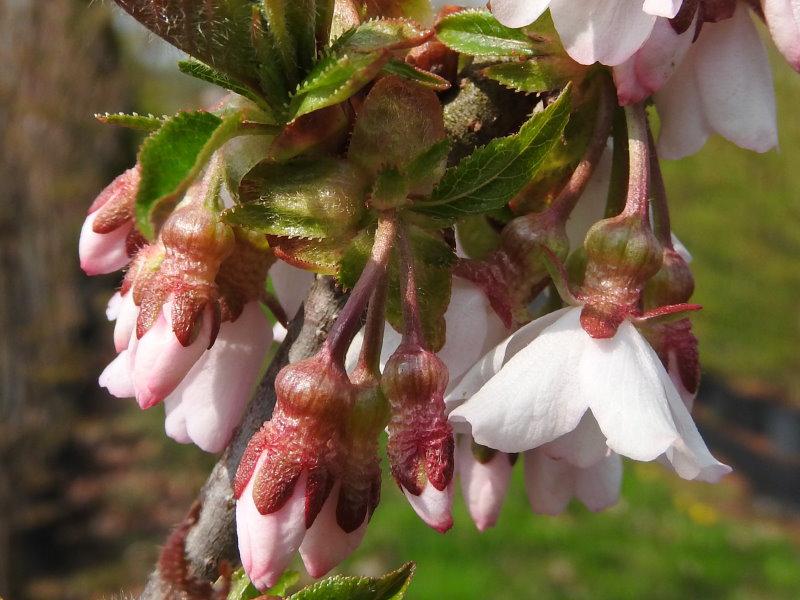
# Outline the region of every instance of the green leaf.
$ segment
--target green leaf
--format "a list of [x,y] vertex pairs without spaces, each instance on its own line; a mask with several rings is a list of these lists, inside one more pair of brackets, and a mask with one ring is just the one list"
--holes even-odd
[[477,215],[462,219],[458,223],[456,229],[456,234],[461,246],[469,258],[478,259],[484,259],[494,250],[500,246],[500,233],[489,223],[484,215]]
[[387,168],[379,173],[376,179],[371,193],[370,204],[373,208],[380,210],[386,210],[403,206],[407,201],[409,191],[408,180],[400,171],[395,168]]
[[413,209],[446,221],[452,221],[471,214],[480,214],[502,207],[518,193],[532,179],[552,148],[560,139],[570,114],[571,96],[569,86],[557,100],[544,110],[534,115],[522,126],[517,134],[493,140],[485,146],[478,149],[455,166],[447,170],[439,185],[434,190],[429,201],[415,203]]
[[349,577],[339,575],[322,580],[290,596],[290,600],[402,600],[406,593],[415,569],[414,563],[407,563],[400,568],[377,578],[367,577]]
[[521,30],[509,28],[498,22],[488,11],[474,10],[466,10],[449,15],[439,21],[436,27],[437,36],[440,41],[457,52],[474,56],[505,57],[525,57],[537,55],[536,43]]
[[260,592],[251,582],[247,576],[243,568],[239,568],[232,574],[230,590],[226,600],[252,600],[266,595],[271,596],[285,596],[289,588],[293,586],[299,581],[300,577],[299,573],[295,571],[285,571],[279,578],[277,583],[265,592]]
[[316,0],[263,0],[263,12],[267,19],[269,31],[282,62],[284,71],[287,75],[290,83],[296,83],[306,73],[310,70],[316,57],[316,17],[317,13]]
[[212,2],[177,0],[116,0],[117,4],[154,33],[188,54],[239,81],[253,85],[258,84],[258,63],[253,43],[260,36],[261,28],[255,25],[253,19],[253,3],[249,0],[216,0]]
[[421,29],[411,22],[400,18],[369,21],[341,35],[328,50],[326,55],[318,62],[298,88],[291,101],[290,112],[293,118],[346,100],[372,80],[390,60],[392,51],[420,44],[430,36],[430,31]]
[[183,60],[178,63],[179,70],[186,74],[206,82],[222,87],[238,94],[254,102],[262,108],[269,109],[264,97],[256,90],[244,84],[242,84],[232,79],[223,73],[203,63],[195,60]]
[[225,220],[229,223],[271,235],[299,238],[319,239],[348,236],[354,232],[364,215],[367,183],[361,173],[354,168],[351,163],[342,159],[328,158],[299,159],[284,163],[265,162],[258,165],[245,177],[239,189],[241,202],[224,213]]
[[209,159],[212,153],[234,135],[242,118],[241,112],[234,112],[222,118],[207,112],[180,113],[165,121],[162,127],[147,138],[140,148],[138,158],[142,173],[135,207],[136,223],[141,233],[148,239],[154,239],[156,212],[165,205],[178,199],[186,190]]
[[119,113],[110,114],[109,112],[104,114],[94,114],[95,118],[102,123],[107,124],[117,125],[133,129],[148,131],[154,131],[161,127],[167,117],[157,117],[153,115],[140,115],[136,113],[131,114]]
[[500,83],[509,88],[517,91],[529,93],[549,91],[563,88],[570,79],[578,73],[577,64],[567,58],[559,56],[543,56],[520,62],[511,62],[492,65],[481,70],[481,74]]
[[364,54],[354,53],[350,55],[324,57],[301,84],[292,99],[289,111],[293,118],[345,101],[357,92],[375,77],[388,59],[388,55],[379,52]]
[[383,72],[399,76],[412,81],[422,86],[430,88],[436,91],[443,91],[450,88],[450,83],[445,79],[428,71],[417,68],[404,61],[393,58],[383,67]]
[[451,146],[449,139],[444,139],[428,147],[414,158],[407,166],[405,172],[410,188],[416,191],[429,193],[432,188],[441,178],[445,172],[446,162]]

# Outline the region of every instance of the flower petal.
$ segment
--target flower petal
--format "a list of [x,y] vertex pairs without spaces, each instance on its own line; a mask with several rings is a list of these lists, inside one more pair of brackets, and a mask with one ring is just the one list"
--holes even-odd
[[609,453],[605,435],[601,431],[591,411],[586,411],[575,429],[542,447],[543,451],[551,458],[557,460],[563,460],[575,466],[582,468],[587,468],[606,458]]
[[234,322],[223,322],[214,345],[195,364],[173,393],[167,399],[182,404],[186,430],[191,441],[206,452],[218,452],[226,447],[234,431],[240,422],[261,368],[267,350],[272,340],[272,329],[256,300],[245,305],[241,314]]
[[314,280],[314,274],[294,267],[281,260],[277,260],[268,271],[274,287],[275,295],[286,312],[287,317],[291,320],[296,314],[300,306],[305,299]]
[[552,0],[551,11],[554,23],[568,54],[579,63],[587,65],[597,62],[612,66],[618,65],[626,61],[641,47],[652,31],[656,17],[642,10],[642,0]]
[[[179,443],[186,444],[192,443],[192,440],[188,433],[186,423],[187,418],[186,411],[186,406],[179,397],[173,393],[164,400],[165,414],[165,432],[167,436]],[[203,361],[202,357],[199,362]]]
[[508,27],[519,28],[530,24],[537,20],[547,9],[550,4],[550,0],[492,0],[491,5],[492,13],[499,22]]
[[524,326],[513,333],[488,352],[477,362],[470,369],[448,393],[445,399],[447,406],[451,410],[470,398],[488,381],[498,373],[501,369],[513,356],[527,345],[545,329],[557,321],[569,308],[564,308],[545,315]]
[[453,523],[451,510],[452,506],[453,482],[451,481],[443,491],[437,490],[428,480],[420,495],[414,495],[404,488],[402,489],[407,499],[419,517],[428,525],[442,534],[450,529]]
[[678,159],[696,152],[702,148],[711,133],[711,128],[706,117],[695,75],[694,51],[690,51],[676,71],[660,91],[654,97],[661,122],[661,127],[658,143],[658,152],[663,159]]
[[454,410],[450,417],[454,422],[465,421],[470,424],[474,439],[480,444],[505,452],[521,452],[535,448],[575,429],[588,406],[589,396],[582,392],[576,369],[585,348],[591,346],[591,339],[580,326],[580,308],[570,308],[562,313],[559,319],[548,327],[529,344],[517,353],[469,400]]
[[95,211],[87,216],[82,227],[79,242],[79,255],[81,268],[88,275],[97,275],[111,273],[121,269],[131,261],[127,252],[126,239],[133,227],[133,223],[129,222],[106,234],[98,234],[93,229],[94,222],[98,216],[99,211]]
[[[305,521],[305,497],[307,474],[304,472],[296,484],[292,495],[282,508],[275,512],[267,515],[260,515],[253,499],[253,486],[255,478],[253,476],[236,504],[236,522],[240,556],[247,575],[256,587],[263,591],[275,584],[290,562],[293,554],[299,547],[306,532]],[[257,473],[264,459],[263,455],[255,468]]]
[[139,312],[139,308],[135,304],[132,291],[130,291],[121,297],[120,305],[116,320],[114,331],[114,339],[115,349],[119,352],[127,348],[134,331]]
[[487,463],[480,463],[475,457],[472,450],[472,439],[468,436],[459,436],[457,443],[456,465],[460,478],[462,493],[471,517],[479,531],[483,531],[495,525],[505,498],[512,472],[512,465],[509,455],[497,451]]
[[644,0],[643,9],[647,13],[661,17],[665,17],[668,19],[675,17],[681,7],[683,0]]
[[348,534],[342,530],[337,521],[336,510],[339,497],[340,484],[337,482],[311,526],[308,530],[300,546],[299,551],[306,568],[311,577],[318,578],[323,576],[349,556],[360,544],[365,534],[368,523],[367,519],[356,529]]
[[178,385],[205,351],[209,343],[211,327],[211,311],[207,308],[200,319],[200,330],[195,340],[187,347],[182,346],[173,332],[171,321],[172,303],[166,302],[157,320],[139,341],[134,363],[133,377],[137,401],[142,409],[146,409],[158,403],[175,390]]
[[763,0],[762,5],[765,18],[773,40],[784,57],[795,70],[800,71],[800,0]]
[[555,516],[561,514],[566,508],[574,494],[575,485],[574,476],[576,468],[564,461],[555,460],[549,457],[539,449],[525,452],[524,459],[525,488],[531,508],[535,513]]
[[104,370],[99,377],[98,382],[100,386],[106,388],[111,395],[120,398],[131,398],[135,396],[134,384],[133,383],[130,350],[123,350]]
[[610,453],[607,457],[591,467],[577,470],[575,476],[575,495],[590,511],[599,512],[616,504],[619,500],[623,470],[621,457],[615,453]]
[[650,461],[662,454],[679,436],[672,419],[659,373],[663,368],[657,355],[629,321],[624,321],[612,339],[593,339],[581,358],[580,369],[581,395],[588,397],[590,408],[607,440],[608,447],[618,453],[636,460]]
[[743,3],[738,3],[733,17],[722,22],[706,24],[694,50],[696,65],[697,83],[706,116],[710,125],[715,131],[741,147],[760,152],[764,152],[776,146],[778,141],[774,92],[771,71],[767,54],[747,8]]

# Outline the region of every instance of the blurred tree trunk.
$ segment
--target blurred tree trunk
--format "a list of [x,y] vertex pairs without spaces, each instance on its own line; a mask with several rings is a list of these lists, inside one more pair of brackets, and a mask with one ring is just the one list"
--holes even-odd
[[99,290],[110,287],[108,280],[89,284],[80,271],[77,258],[77,239],[87,206],[115,171],[125,169],[126,153],[120,132],[95,124],[92,113],[126,108],[126,89],[118,74],[119,56],[106,5],[88,0],[0,0],[0,332],[0,596],[23,598],[21,579],[41,557],[29,557],[16,535],[25,528],[45,527],[59,518],[60,485],[57,464],[72,426],[91,403],[94,392],[83,387],[96,376],[98,359],[92,348],[97,326]]

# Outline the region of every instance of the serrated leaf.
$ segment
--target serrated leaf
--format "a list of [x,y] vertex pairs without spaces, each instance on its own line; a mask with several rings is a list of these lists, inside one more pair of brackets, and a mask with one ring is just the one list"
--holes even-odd
[[128,114],[122,113],[106,114],[96,114],[95,118],[102,123],[107,124],[117,125],[133,129],[148,131],[154,131],[161,127],[167,117],[157,117],[153,115],[140,115],[136,113]]
[[403,171],[420,151],[444,139],[445,135],[441,103],[433,91],[397,77],[389,76],[380,79],[373,87],[365,100],[355,124],[347,156],[370,174],[375,175],[386,167],[395,167]]
[[381,52],[336,56],[328,56],[319,62],[298,89],[291,102],[290,113],[293,118],[345,101],[357,92],[375,77],[389,58]]
[[299,159],[284,163],[265,162],[258,165],[244,178],[239,189],[240,203],[225,212],[224,217],[228,223],[241,226],[270,235],[298,238],[322,239],[332,237],[347,237],[355,231],[365,212],[366,179],[347,160],[331,158]]
[[294,571],[285,571],[279,578],[276,584],[264,592],[259,591],[252,583],[246,574],[243,568],[239,568],[232,574],[230,589],[226,600],[251,600],[259,598],[265,595],[270,596],[284,596],[290,587],[294,586],[299,580],[300,576],[298,572]]
[[361,0],[355,3],[359,5],[360,11],[366,18],[385,17],[403,17],[416,20],[421,23],[429,22],[432,16],[431,3],[429,0]]
[[407,166],[405,172],[410,188],[418,193],[428,193],[441,178],[445,172],[446,162],[452,143],[447,139],[443,139],[428,148],[416,156]]
[[563,88],[569,80],[579,72],[576,63],[565,57],[557,56],[543,56],[524,61],[503,63],[492,65],[481,70],[481,74],[500,83],[509,88],[517,91],[529,93],[549,91]]
[[251,0],[216,0],[212,2],[190,2],[186,0],[115,0],[117,4],[154,33],[188,54],[235,79],[255,85],[258,81],[258,65],[252,41],[261,33],[253,21],[252,4]]
[[136,200],[135,213],[138,230],[148,239],[153,239],[155,232],[154,216],[157,210],[180,197],[186,190],[209,159],[212,153],[234,135],[242,118],[241,112],[234,112],[222,118],[207,112],[180,113],[164,122],[161,128],[149,136],[140,147],[138,159],[141,169],[141,180]]
[[310,70],[316,57],[316,0],[263,0],[263,11],[268,23],[269,32],[275,44],[276,49],[282,61],[284,71],[287,75],[290,83],[296,83],[306,73]]
[[235,81],[223,73],[201,62],[194,60],[183,60],[178,63],[179,70],[184,73],[198,79],[221,87],[236,93],[252,101],[262,108],[269,110],[270,107],[266,104],[265,98],[256,90],[248,86]]
[[433,73],[415,67],[404,61],[392,58],[383,68],[383,72],[405,78],[425,87],[438,91],[443,91],[449,89],[451,85],[449,81]]
[[351,240],[330,239],[314,240],[272,236],[268,236],[269,243],[276,256],[295,267],[323,275],[337,276],[343,256]]
[[436,33],[439,40],[450,48],[458,52],[473,56],[496,57],[529,57],[537,54],[537,48],[534,40],[527,36],[522,30],[509,28],[499,23],[493,15],[487,11],[477,10],[467,10],[447,15],[436,24]]
[[322,580],[290,596],[290,600],[402,600],[406,593],[415,569],[414,563],[407,563],[400,568],[377,578],[367,577],[350,577],[339,575]]
[[455,166],[448,169],[428,201],[415,203],[413,209],[440,219],[452,221],[471,214],[480,214],[502,207],[518,193],[532,179],[554,145],[560,139],[570,114],[571,94],[568,86],[559,98],[544,110],[532,116],[520,129],[518,133],[502,138],[495,139],[485,146],[478,149]]
[[298,87],[291,101],[290,112],[293,118],[342,102],[350,97],[373,79],[389,61],[392,51],[420,44],[431,35],[431,31],[421,29],[411,22],[400,19],[369,21],[341,35]]

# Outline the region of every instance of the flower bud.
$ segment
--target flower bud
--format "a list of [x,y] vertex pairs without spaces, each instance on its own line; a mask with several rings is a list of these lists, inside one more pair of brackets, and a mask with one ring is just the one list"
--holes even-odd
[[140,170],[135,166],[119,176],[100,193],[91,206],[81,231],[79,246],[79,255],[82,269],[89,275],[106,274],[120,269],[130,262],[128,238],[133,233],[133,211],[140,178]]
[[516,456],[493,450],[475,443],[469,435],[460,435],[457,444],[457,467],[461,483],[462,493],[471,517],[479,531],[483,531],[495,525],[501,509],[510,481],[513,463]]
[[671,248],[664,248],[662,265],[658,272],[646,283],[643,294],[644,309],[648,310],[662,306],[682,304],[688,302],[694,292],[694,280],[690,269],[684,258],[675,250]]
[[784,57],[796,71],[800,71],[800,8],[797,3],[790,0],[761,0],[763,12],[772,37],[777,47]]
[[442,533],[453,525],[450,510],[452,498],[452,479],[454,467],[454,441],[452,431],[445,415],[444,394],[448,379],[446,367],[436,355],[414,344],[403,342],[387,362],[382,381],[382,388],[390,403],[392,413],[389,425],[389,440],[387,449],[394,478],[418,513],[430,525]]
[[221,321],[235,321],[247,303],[257,300],[262,296],[268,271],[274,261],[274,257],[269,250],[267,242],[262,236],[236,228],[234,246],[230,255],[221,263],[215,282],[219,290],[221,317]]
[[589,231],[584,243],[587,259],[582,295],[587,301],[580,318],[583,327],[593,338],[612,338],[624,318],[637,310],[642,290],[646,282],[659,270],[662,260],[662,248],[649,226],[639,215],[623,215],[597,222]]

